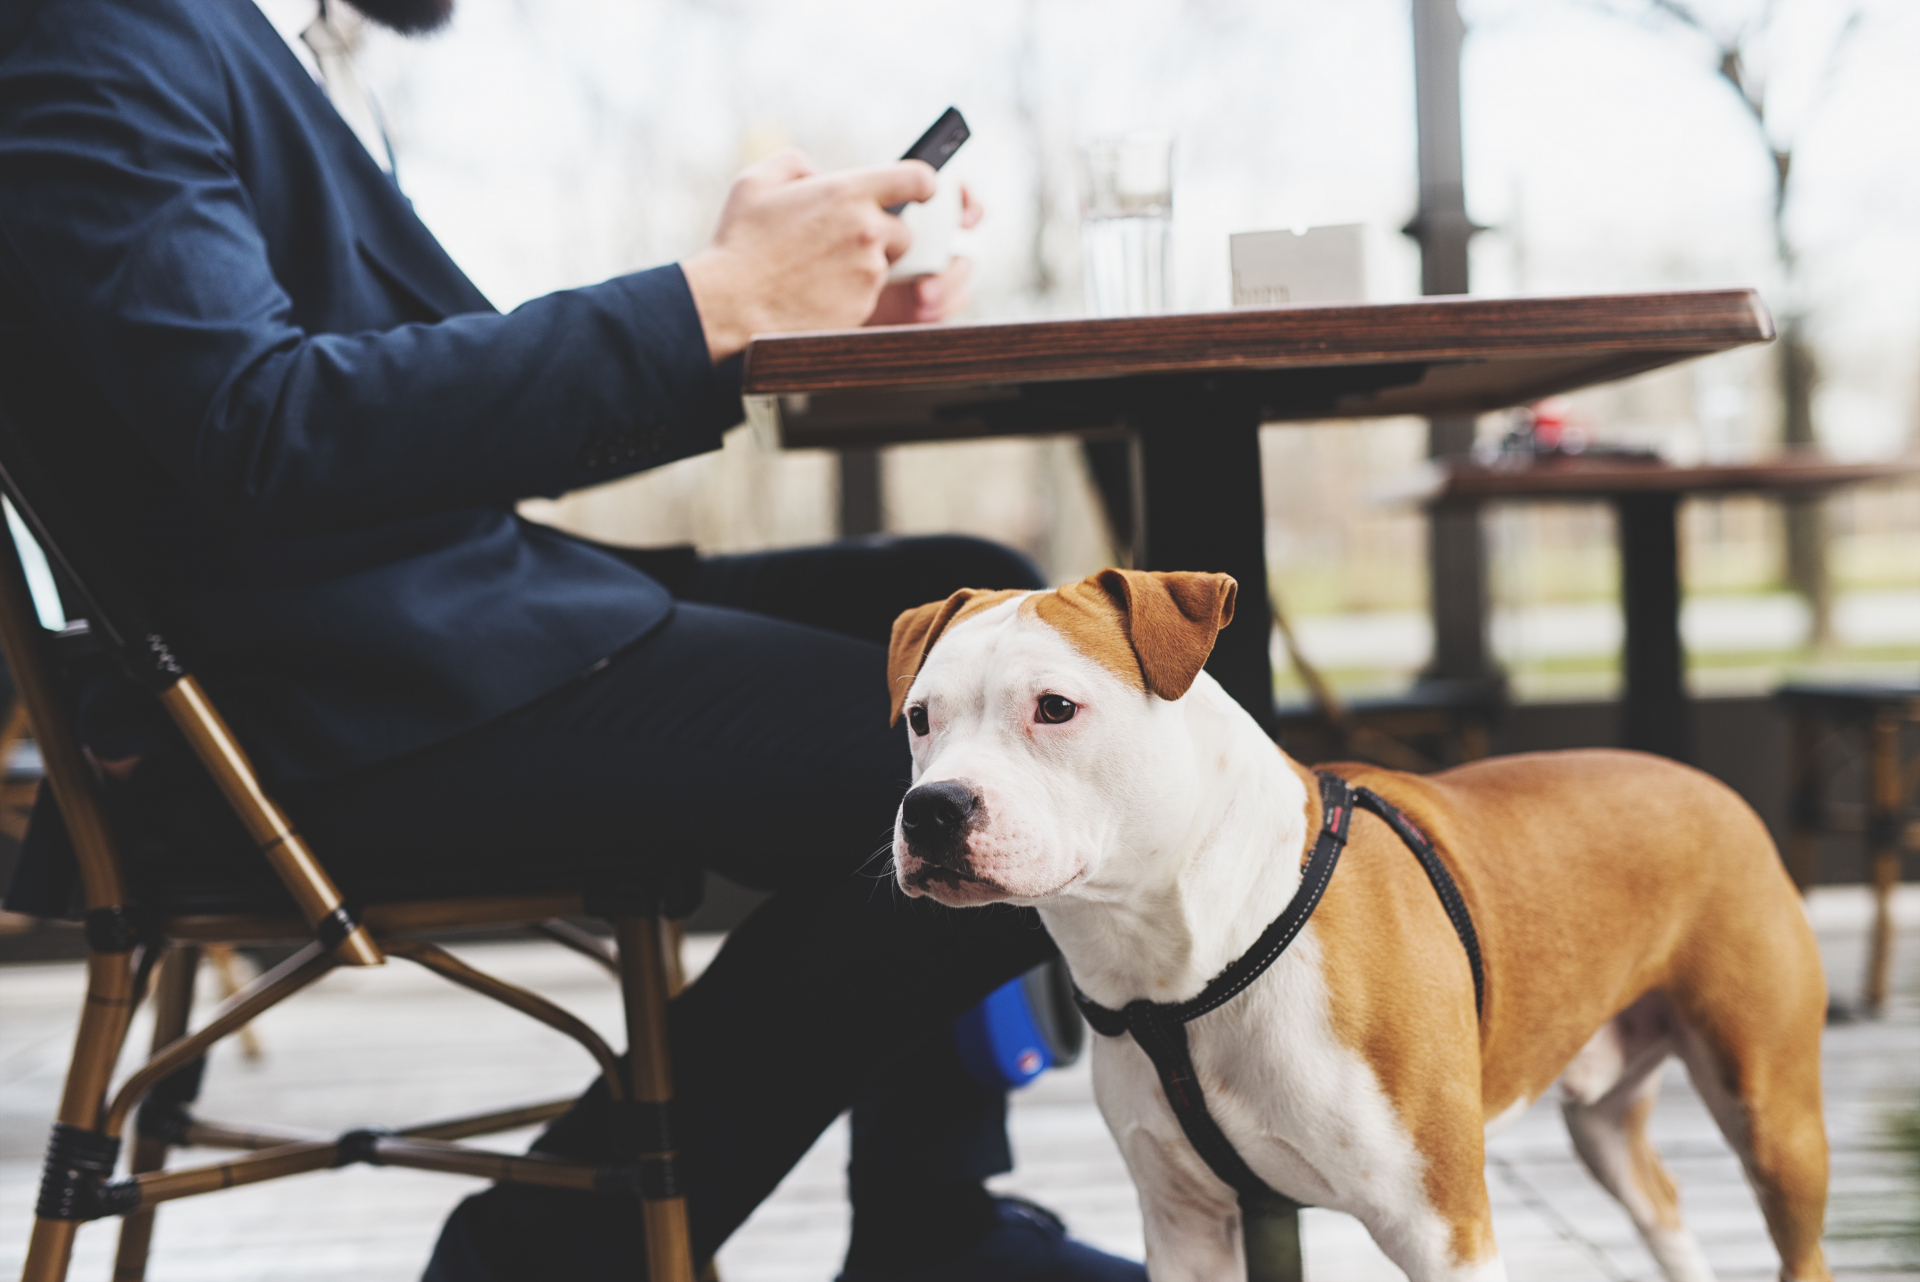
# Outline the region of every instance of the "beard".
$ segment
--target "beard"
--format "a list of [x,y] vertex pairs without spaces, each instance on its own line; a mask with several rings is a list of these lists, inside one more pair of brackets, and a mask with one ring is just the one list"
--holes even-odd
[[404,35],[424,34],[444,26],[451,17],[455,0],[349,0],[353,7],[370,20]]

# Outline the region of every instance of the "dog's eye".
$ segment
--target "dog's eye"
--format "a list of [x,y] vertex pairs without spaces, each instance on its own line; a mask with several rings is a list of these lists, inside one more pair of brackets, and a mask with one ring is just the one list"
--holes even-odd
[[1038,720],[1045,723],[1058,724],[1070,720],[1077,710],[1077,705],[1064,697],[1049,694],[1041,696],[1038,702]]
[[928,714],[924,706],[913,706],[908,711],[908,718],[911,730],[917,736],[926,736],[930,730]]

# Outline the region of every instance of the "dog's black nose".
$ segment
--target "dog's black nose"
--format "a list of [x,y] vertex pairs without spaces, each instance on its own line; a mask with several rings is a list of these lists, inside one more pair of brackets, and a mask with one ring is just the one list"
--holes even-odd
[[946,781],[921,785],[907,792],[902,805],[902,827],[904,835],[913,843],[936,846],[958,838],[965,830],[975,810],[976,802],[973,792],[962,783]]

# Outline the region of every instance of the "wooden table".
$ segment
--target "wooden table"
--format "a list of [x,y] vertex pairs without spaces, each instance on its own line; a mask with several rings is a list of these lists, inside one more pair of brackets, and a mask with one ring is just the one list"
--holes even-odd
[[1783,497],[1814,495],[1852,484],[1920,474],[1920,455],[1865,463],[1839,463],[1813,452],[1798,452],[1749,463],[1678,466],[1659,460],[1596,456],[1553,457],[1509,466],[1456,465],[1430,499],[1434,503],[1476,505],[1495,500],[1607,500],[1614,506],[1619,547],[1624,638],[1620,744],[1689,761],[1693,751],[1691,707],[1685,686],[1685,657],[1678,624],[1682,598],[1679,564],[1678,515],[1680,500],[1690,495],[1752,493]]
[[1223,631],[1207,669],[1264,724],[1271,725],[1272,701],[1259,427],[1267,422],[1486,412],[1773,337],[1772,321],[1753,290],[1729,289],[1530,299],[1433,298],[1401,303],[1290,306],[1164,316],[866,329],[758,338],[748,348],[744,378],[751,413],[788,447],[868,448],[893,443],[1031,434],[1130,435],[1138,442],[1140,564],[1145,568],[1223,571],[1239,580],[1238,626]]

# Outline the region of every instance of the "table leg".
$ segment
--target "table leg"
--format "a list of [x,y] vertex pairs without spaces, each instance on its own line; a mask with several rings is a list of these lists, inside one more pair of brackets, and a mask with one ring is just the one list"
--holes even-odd
[[883,528],[883,483],[880,452],[876,449],[850,449],[841,451],[839,459],[839,537],[850,538],[879,533]]
[[[1500,676],[1491,654],[1487,549],[1481,504],[1442,504],[1427,511],[1429,608],[1433,629],[1433,653],[1421,679],[1487,681]],[[1473,446],[1477,418],[1469,415],[1429,419],[1429,458],[1444,459],[1467,455]]]
[[1243,1245],[1246,1262],[1246,1282],[1303,1282],[1304,1271],[1299,1218],[1300,1205],[1278,1194],[1258,1201],[1242,1199]]
[[1141,504],[1137,478],[1140,470],[1136,441],[1130,436],[1116,439],[1088,440],[1083,442],[1083,456],[1106,518],[1117,563],[1131,568],[1139,564],[1141,551],[1137,535]]
[[1156,414],[1139,422],[1143,497],[1143,569],[1225,572],[1239,582],[1234,622],[1220,633],[1206,668],[1226,691],[1270,730],[1273,716],[1273,688],[1270,653],[1271,619],[1264,548],[1265,528],[1257,409],[1211,404],[1203,393],[1184,399],[1179,413]]
[[1678,495],[1625,495],[1615,500],[1621,568],[1621,598],[1625,627],[1620,736],[1622,746],[1687,761],[1692,757],[1692,718],[1685,685],[1685,662],[1679,628],[1681,596],[1678,539]]

